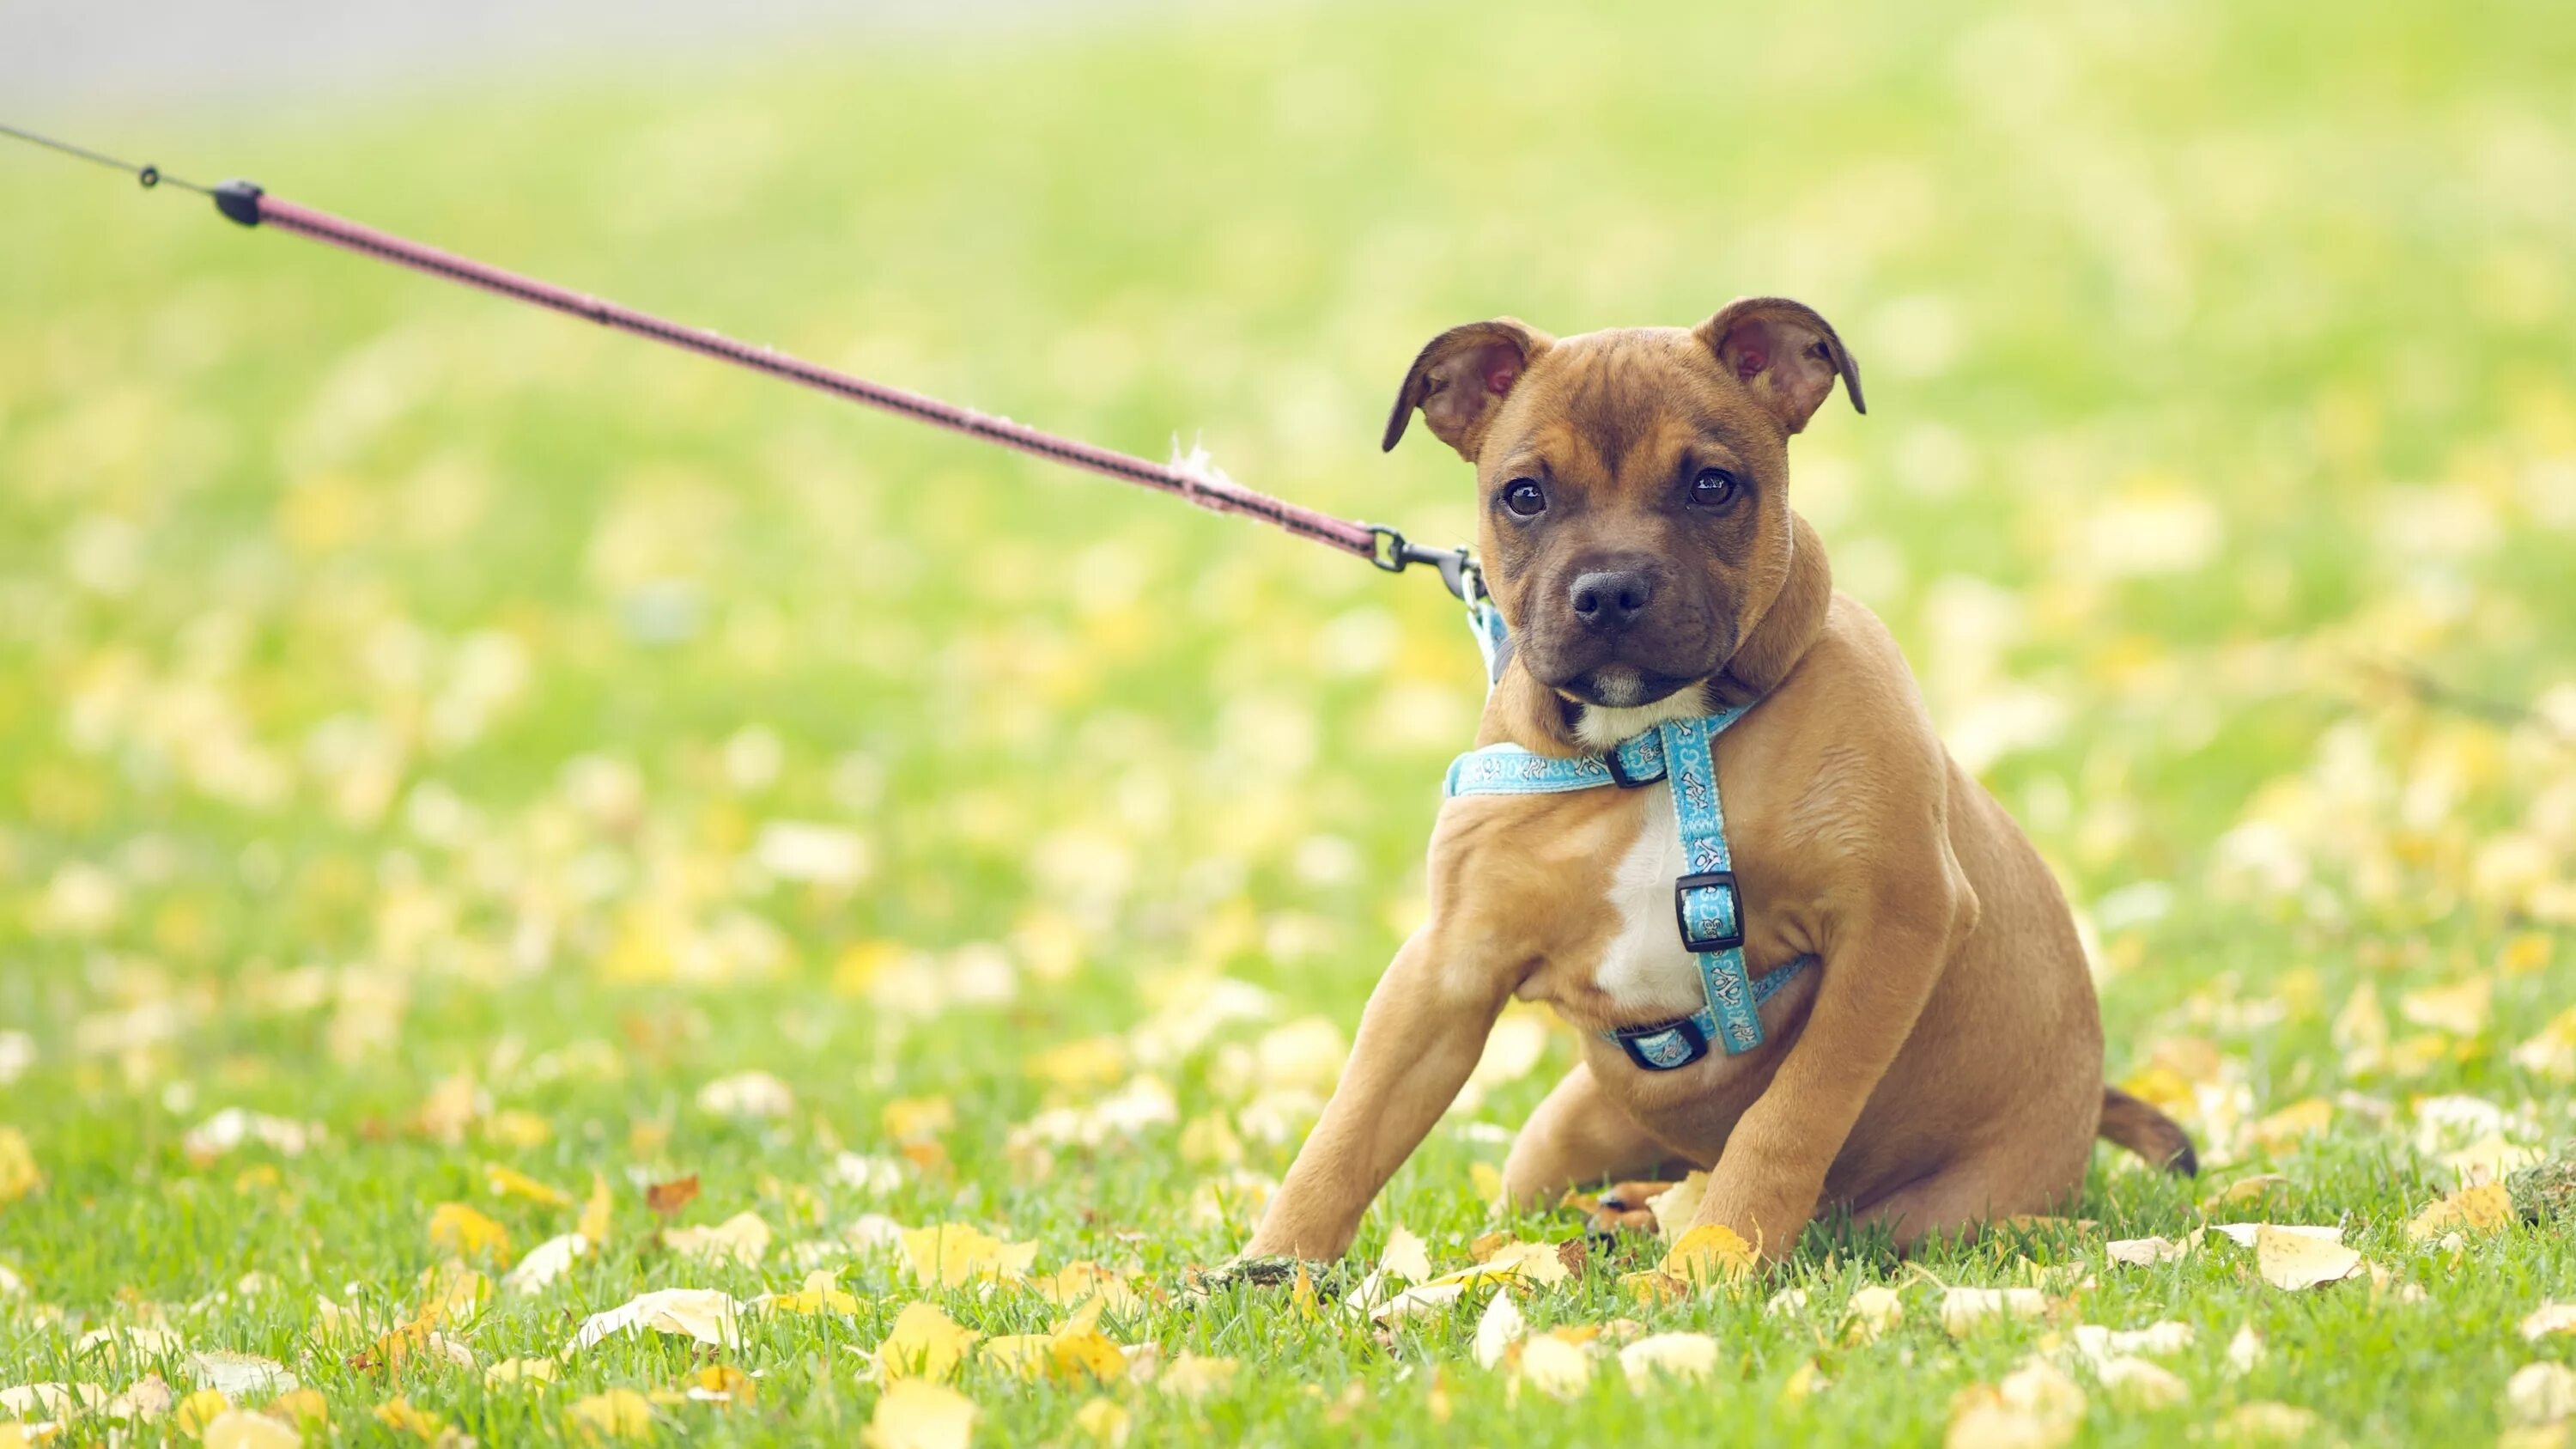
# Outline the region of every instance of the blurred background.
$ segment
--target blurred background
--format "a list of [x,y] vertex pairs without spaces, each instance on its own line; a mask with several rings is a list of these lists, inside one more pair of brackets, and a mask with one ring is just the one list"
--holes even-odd
[[[1426,439],[1382,457],[1377,431],[1405,363],[1433,331],[1504,311],[1554,331],[1698,320],[1738,293],[1791,294],[1832,318],[1867,370],[1871,414],[1831,404],[1793,448],[1795,502],[1826,537],[1840,584],[1896,629],[1954,752],[2023,820],[2078,903],[2103,977],[2113,1070],[2189,1115],[2224,1162],[2259,1104],[2352,1081],[2485,1084],[2576,1074],[2564,963],[2576,858],[2576,30],[2549,0],[2318,8],[2291,0],[1805,7],[971,3],[687,5],[19,4],[0,16],[0,113],[204,181],[241,173],[304,203],[825,362],[1147,455],[1196,444],[1252,485],[1441,542],[1469,535],[1468,472]],[[0,1081],[129,1136],[46,1140],[68,1183],[233,1101],[340,1123],[402,1111],[458,1071],[541,1104],[603,1100],[645,1117],[747,1061],[857,1119],[891,1098],[972,1093],[963,1176],[1001,1183],[1008,1124],[1150,1069],[1189,1124],[1222,1104],[1244,1140],[1195,1139],[1190,1166],[1109,1189],[1132,1207],[1220,1169],[1276,1173],[1385,957],[1421,914],[1421,858],[1444,762],[1469,742],[1482,687],[1471,642],[1443,591],[1289,539],[205,214],[203,203],[12,146],[0,161]],[[1534,1025],[1469,1111],[1514,1124],[1567,1051]],[[1096,1038],[1103,1056],[1035,1071],[991,1047]],[[526,1078],[531,1055],[585,1041],[617,1068]]]

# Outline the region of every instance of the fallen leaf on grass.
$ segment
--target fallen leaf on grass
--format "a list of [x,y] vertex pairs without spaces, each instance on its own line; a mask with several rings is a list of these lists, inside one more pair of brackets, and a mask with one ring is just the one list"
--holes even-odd
[[1873,1341],[1897,1325],[1903,1318],[1903,1302],[1896,1290],[1880,1285],[1869,1285],[1855,1291],[1847,1301],[1844,1311],[1844,1335],[1847,1342],[1857,1345]]
[[465,1203],[445,1202],[433,1209],[428,1228],[429,1239],[434,1245],[465,1258],[487,1257],[498,1264],[508,1262],[508,1232],[502,1224]]
[[981,1354],[1020,1373],[1024,1378],[1074,1382],[1086,1379],[1107,1383],[1123,1377],[1128,1364],[1118,1345],[1097,1329],[1103,1303],[1095,1299],[1052,1333],[1002,1336],[986,1340]]
[[756,1211],[743,1211],[717,1225],[670,1228],[664,1233],[664,1245],[683,1256],[716,1263],[729,1261],[744,1267],[757,1267],[773,1241],[773,1231]]
[[100,1354],[115,1358],[150,1358],[179,1352],[186,1346],[180,1335],[167,1328],[148,1325],[120,1325],[91,1330],[75,1341],[74,1352],[80,1355]]
[[576,1233],[593,1245],[606,1245],[611,1224],[612,1196],[604,1174],[594,1171],[592,1189],[576,1224]]
[[2109,1262],[2126,1266],[2150,1266],[2177,1261],[2188,1255],[2190,1248],[2188,1241],[2175,1241],[2158,1235],[2135,1239],[2114,1240],[2106,1244],[2106,1255]]
[[2162,1321],[2137,1330],[2113,1330],[2100,1325],[2080,1324],[2073,1329],[2072,1340],[2079,1353],[2098,1362],[2121,1356],[2137,1354],[2174,1354],[2189,1348],[2197,1336],[2191,1324],[2174,1321]]
[[552,1207],[569,1206],[572,1200],[568,1194],[513,1168],[500,1164],[486,1164],[484,1171],[488,1190],[492,1196],[525,1200]]
[[2226,1351],[2226,1362],[2231,1373],[2240,1376],[2250,1372],[2264,1361],[2266,1350],[2262,1338],[2248,1325],[2240,1325]]
[[2132,1356],[2118,1356],[2097,1361],[2094,1366],[2095,1377],[2107,1395],[2122,1408],[2140,1411],[2155,1411],[2180,1405],[2189,1399],[2190,1391],[2184,1380],[2170,1371],[2145,1359]]
[[1588,1388],[1592,1372],[1592,1358],[1588,1347],[1558,1333],[1548,1333],[1528,1340],[1522,1347],[1519,1381],[1558,1400],[1570,1400]]
[[[701,1189],[699,1176],[693,1173],[681,1178],[649,1184],[646,1189],[646,1201],[649,1211],[666,1218],[675,1215],[698,1197]],[[594,1202],[598,1198],[595,1189]]]
[[1664,1191],[1646,1198],[1645,1204],[1653,1213],[1658,1234],[1666,1244],[1676,1243],[1696,1217],[1699,1206],[1706,1193],[1709,1176],[1706,1171],[1694,1171]]
[[739,1303],[721,1290],[677,1288],[647,1292],[620,1306],[588,1317],[565,1351],[577,1352],[614,1335],[647,1331],[686,1336],[711,1346],[728,1347],[738,1340]]
[[1972,1385],[1953,1398],[1952,1414],[1944,1440],[1945,1449],[2051,1449],[2072,1439],[2084,1416],[2086,1401],[2082,1389],[2062,1372],[2039,1360],[2015,1370],[1995,1385]]
[[1184,1351],[1156,1376],[1155,1385],[1164,1395],[1195,1402],[1222,1392],[1230,1383],[1240,1365],[1233,1357],[1204,1356]]
[[224,1394],[212,1389],[198,1389],[178,1400],[171,1410],[171,1424],[181,1436],[196,1439],[213,1418],[232,1407]]
[[398,1396],[376,1406],[372,1415],[377,1421],[398,1434],[408,1435],[425,1443],[438,1444],[447,1430],[443,1416],[416,1407],[404,1396]]
[[1474,1342],[1474,1355],[1480,1367],[1490,1370],[1502,1361],[1512,1345],[1519,1343],[1527,1334],[1526,1320],[1507,1293],[1497,1292],[1479,1320]]
[[2255,1247],[2259,1233],[2267,1232],[2306,1238],[2325,1243],[2340,1243],[2344,1229],[2338,1225],[2294,1225],[2251,1223],[2214,1224],[2204,1231],[2218,1233],[2241,1247]]
[[555,1382],[559,1375],[559,1365],[552,1357],[511,1358],[498,1361],[486,1368],[483,1375],[485,1384],[495,1386],[504,1385],[541,1386]]
[[275,1359],[225,1350],[200,1350],[189,1356],[199,1386],[216,1390],[232,1400],[262,1399],[296,1391],[300,1386],[297,1378]]
[[1110,1449],[1118,1449],[1125,1444],[1130,1432],[1132,1421],[1129,1411],[1119,1404],[1107,1398],[1095,1397],[1085,1402],[1077,1411],[1075,1417],[1076,1427],[1093,1441]]
[[1061,1306],[1076,1307],[1094,1298],[1102,1299],[1108,1312],[1124,1315],[1139,1312],[1145,1305],[1145,1299],[1121,1274],[1090,1260],[1078,1260],[1067,1264],[1055,1274],[1032,1279],[1031,1284],[1040,1295]]
[[1411,1283],[1425,1283],[1433,1278],[1426,1247],[1421,1237],[1399,1224],[1393,1229],[1378,1266],[1382,1271]]
[[2537,1362],[2523,1366],[2509,1379],[2505,1393],[2506,1418],[2518,1425],[2552,1424],[2576,1415],[2576,1371],[2555,1362]]
[[100,1385],[89,1383],[40,1382],[0,1389],[0,1410],[25,1418],[63,1419],[77,1416],[102,1407],[108,1400],[108,1394]]
[[717,1115],[739,1118],[782,1118],[794,1111],[794,1093],[784,1082],[770,1073],[752,1070],[716,1079],[707,1083],[697,1095],[697,1104],[701,1109]]
[[611,1388],[601,1393],[577,1399],[567,1406],[566,1413],[587,1439],[635,1439],[651,1434],[654,1420],[652,1404],[641,1394],[627,1388]]
[[0,1126],[0,1205],[11,1203],[27,1195],[43,1185],[44,1178],[37,1166],[28,1139],[15,1127]]
[[957,1288],[982,1279],[1024,1278],[1038,1249],[1035,1242],[1009,1243],[969,1225],[948,1224],[905,1230],[903,1236],[910,1269],[915,1280],[928,1287]]
[[1732,1228],[1722,1224],[1703,1224],[1690,1229],[1676,1240],[1660,1266],[1661,1271],[1675,1275],[1693,1283],[1740,1280],[1751,1273],[1757,1261],[1754,1247]]
[[298,1449],[303,1438],[293,1426],[263,1414],[235,1408],[214,1415],[205,1426],[200,1436],[201,1449]]
[[915,1301],[902,1309],[873,1353],[879,1379],[889,1383],[909,1377],[938,1382],[949,1378],[969,1347],[983,1335],[954,1323],[936,1304]]
[[2409,1242],[2422,1242],[2452,1231],[2483,1233],[2496,1231],[2512,1224],[2517,1219],[2506,1185],[2492,1181],[2455,1191],[2427,1207],[2407,1224]]
[[2539,1162],[2543,1155],[2540,1149],[2516,1144],[2496,1132],[2489,1132],[2458,1150],[2441,1155],[2439,1160],[2464,1183],[2475,1184],[2498,1182]]
[[1943,1329],[1953,1337],[1962,1337],[1988,1324],[2011,1319],[2029,1319],[2041,1316],[2048,1307],[2045,1295],[2035,1288],[1955,1287],[1945,1291],[1941,1309]]
[[503,1279],[503,1288],[514,1295],[525,1296],[541,1291],[560,1278],[591,1250],[591,1240],[581,1233],[575,1232],[548,1239],[532,1249]]
[[838,1286],[838,1270],[825,1268],[809,1272],[799,1289],[792,1293],[772,1295],[763,1301],[774,1311],[809,1316],[827,1313],[845,1315],[854,1314],[857,1309],[856,1297]]
[[2519,1331],[2526,1340],[2535,1341],[2549,1336],[2576,1333],[2576,1303],[2545,1302],[2540,1307],[2524,1317],[2520,1322]]
[[2258,1401],[2241,1405],[2212,1425],[2214,1436],[2225,1440],[2286,1442],[2305,1439],[2317,1429],[2318,1417],[2312,1410],[2274,1401]]
[[2255,1242],[2258,1270],[2265,1281],[2283,1290],[2294,1291],[2340,1281],[2361,1272],[2363,1263],[2360,1253],[2337,1242],[2266,1226],[2256,1231]]
[[879,1397],[862,1439],[872,1449],[966,1449],[978,1410],[967,1398],[947,1387],[920,1379],[904,1379],[892,1382]]
[[1686,1382],[1699,1382],[1715,1372],[1720,1346],[1711,1335],[1691,1332],[1663,1332],[1644,1337],[1622,1349],[1617,1358],[1633,1392],[1646,1390],[1659,1375]]

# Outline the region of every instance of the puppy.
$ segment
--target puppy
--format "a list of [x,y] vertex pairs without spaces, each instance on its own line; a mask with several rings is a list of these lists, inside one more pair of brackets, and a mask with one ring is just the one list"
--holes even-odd
[[[2190,1143],[2173,1121],[2103,1084],[2098,1009],[2068,904],[2016,822],[1946,754],[1896,643],[1867,607],[1835,591],[1818,534],[1791,509],[1787,448],[1840,378],[1856,411],[1865,409],[1857,366],[1829,323],[1802,303],[1758,297],[1734,302],[1697,327],[1603,331],[1558,340],[1510,317],[1456,327],[1429,342],[1409,369],[1383,439],[1392,450],[1414,414],[1477,469],[1480,556],[1509,637],[1478,737],[1554,760],[1604,754],[1711,715],[1731,725],[1709,745],[1733,861],[1726,925],[1742,937],[1734,976],[1711,972],[1676,920],[1676,880],[1691,872],[1671,784],[1453,796],[1442,806],[1429,848],[1429,922],[1401,948],[1368,1001],[1346,1072],[1255,1233],[1247,1253],[1329,1259],[1347,1250],[1366,1207],[1455,1098],[1507,998],[1544,1002],[1584,1033],[1584,1054],[1520,1131],[1502,1174],[1509,1198],[1525,1208],[1554,1202],[1570,1185],[1710,1171],[1694,1225],[1722,1224],[1774,1259],[1827,1207],[1888,1228],[1899,1247],[2000,1216],[2056,1210],[2078,1193],[2097,1134],[2182,1173],[2194,1170]],[[1681,1020],[1724,1004],[1738,1024],[1715,1045]]]

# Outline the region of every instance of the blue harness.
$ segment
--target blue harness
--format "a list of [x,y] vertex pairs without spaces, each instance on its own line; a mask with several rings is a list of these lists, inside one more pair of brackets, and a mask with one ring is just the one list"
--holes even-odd
[[[1688,871],[1675,882],[1675,912],[1683,947],[1695,954],[1706,1002],[1701,1009],[1673,1021],[1601,1033],[1643,1070],[1670,1071],[1698,1062],[1717,1043],[1731,1056],[1755,1049],[1766,1039],[1758,1008],[1816,959],[1804,955],[1757,981],[1749,980],[1745,962],[1742,901],[1731,864],[1713,752],[1713,739],[1752,708],[1746,704],[1709,716],[1665,722],[1597,757],[1548,757],[1505,742],[1462,754],[1450,766],[1443,791],[1446,796],[1556,794],[1601,787],[1634,788],[1668,780]],[[1470,604],[1470,624],[1487,659],[1490,677],[1498,677],[1508,657],[1509,638],[1489,598]]]

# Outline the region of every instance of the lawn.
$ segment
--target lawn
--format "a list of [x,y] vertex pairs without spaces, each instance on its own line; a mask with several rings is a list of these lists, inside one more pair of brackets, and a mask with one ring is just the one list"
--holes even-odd
[[[1553,330],[1699,319],[1739,292],[1785,292],[1833,318],[1867,370],[1870,415],[1831,405],[1794,447],[1796,494],[1850,591],[1893,625],[1954,751],[2027,826],[2086,920],[2116,1077],[2189,1123],[2207,1170],[2188,1185],[2126,1169],[2106,1147],[2075,1217],[1904,1261],[1826,1230],[1776,1271],[1667,1298],[1640,1291],[1663,1246],[1637,1236],[1379,1324],[1351,1296],[1390,1245],[1445,1273],[1491,1233],[1562,1243],[1579,1214],[1496,1215],[1485,1197],[1512,1130],[1573,1054],[1544,1015],[1508,1016],[1471,1092],[1395,1182],[1325,1291],[1193,1284],[1232,1255],[1322,1100],[1373,977],[1415,919],[1441,767],[1472,736],[1476,654],[1445,593],[1280,536],[204,214],[202,202],[13,149],[0,245],[0,1385],[92,1385],[158,1432],[344,1440],[908,1442],[971,1402],[975,1442],[1783,1443],[2564,1442],[2576,1341],[2527,1318],[2576,1292],[2576,1245],[2550,1222],[2411,1223],[2448,1194],[2556,1149],[2576,1098],[2576,28],[2547,0],[2318,8],[2291,0],[1968,8],[1867,0],[1846,8],[1233,6],[1016,36],[906,36],[685,76],[524,78],[319,115],[76,118],[80,137],[207,180],[242,171],[284,195],[737,335],[1139,452],[1198,444],[1245,482],[1442,542],[1470,531],[1465,469],[1429,441],[1373,446],[1405,361],[1440,327],[1506,311]],[[2206,1224],[2338,1225],[2352,1276],[2302,1289]],[[117,1424],[73,1389],[11,1393],[1,1415],[95,1442]],[[653,1330],[571,1347],[584,1320],[657,1289],[704,1290]],[[1971,1325],[1961,1287],[2035,1289]],[[2138,1265],[2108,1246],[2154,1236],[2188,1246]],[[1661,1333],[1703,1378],[1641,1366]]]

